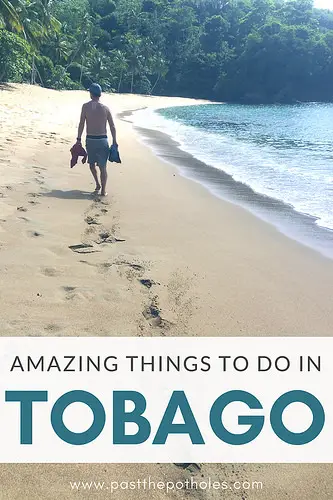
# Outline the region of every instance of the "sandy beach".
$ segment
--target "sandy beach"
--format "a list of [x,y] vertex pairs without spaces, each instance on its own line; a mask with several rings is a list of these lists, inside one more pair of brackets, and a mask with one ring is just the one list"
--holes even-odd
[[[259,219],[238,205],[214,197],[204,187],[179,175],[177,167],[156,157],[129,122],[117,116],[123,112],[149,106],[159,107],[199,103],[189,99],[118,95],[103,96],[115,116],[122,164],[109,166],[108,198],[104,199],[91,195],[94,187],[88,166],[79,163],[71,171],[69,150],[75,140],[81,104],[88,98],[85,92],[60,92],[22,85],[5,87],[0,92],[0,207],[1,305],[0,324],[2,336],[270,336],[331,336],[333,321],[333,261],[283,235],[274,226]],[[222,498],[255,499],[325,500],[332,498],[332,467],[328,465],[202,465],[201,469],[153,464],[149,465],[0,465],[0,499],[110,498],[100,492],[70,492],[69,481],[82,481],[145,477],[179,480],[192,476],[263,481],[263,491],[235,491]],[[137,492],[116,493],[117,498],[165,498],[165,493],[156,491],[151,494]],[[194,499],[220,498],[219,493],[194,492],[187,496]],[[180,493],[170,494],[170,498],[186,498]]]

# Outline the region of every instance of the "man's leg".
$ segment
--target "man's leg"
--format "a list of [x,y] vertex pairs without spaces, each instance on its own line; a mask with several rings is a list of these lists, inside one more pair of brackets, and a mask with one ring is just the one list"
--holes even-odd
[[101,167],[100,166],[101,182],[102,187],[101,194],[102,196],[106,196],[107,194],[106,190],[107,178],[107,167],[105,166]]
[[90,164],[90,170],[92,174],[96,184],[96,191],[99,191],[101,188],[100,182],[99,181],[97,172],[95,164]]

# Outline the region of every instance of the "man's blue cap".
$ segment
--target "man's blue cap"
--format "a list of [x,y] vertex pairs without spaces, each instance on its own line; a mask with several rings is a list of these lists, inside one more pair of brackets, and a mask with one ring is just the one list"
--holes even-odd
[[100,97],[102,93],[102,89],[100,85],[96,83],[92,83],[88,90],[93,96]]

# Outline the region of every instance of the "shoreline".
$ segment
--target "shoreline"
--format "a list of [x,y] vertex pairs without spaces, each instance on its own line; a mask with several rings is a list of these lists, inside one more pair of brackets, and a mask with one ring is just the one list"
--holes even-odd
[[[144,143],[150,147],[159,158],[176,167],[182,176],[203,186],[212,195],[223,200],[240,206],[261,220],[272,225],[280,232],[289,238],[319,253],[326,258],[333,259],[333,230],[316,224],[317,218],[309,214],[300,212],[282,200],[265,195],[256,191],[250,186],[234,179],[232,175],[222,170],[216,168],[198,159],[193,155],[181,148],[180,144],[165,132],[136,125],[134,113],[144,108],[128,110],[119,114],[119,118],[133,124],[134,129],[138,131]],[[133,121],[126,119],[133,117]]]

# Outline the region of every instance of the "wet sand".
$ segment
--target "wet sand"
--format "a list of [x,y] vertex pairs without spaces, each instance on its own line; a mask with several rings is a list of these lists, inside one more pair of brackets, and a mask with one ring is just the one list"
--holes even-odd
[[165,133],[155,130],[146,129],[135,125],[135,110],[131,112],[120,113],[120,117],[134,124],[134,128],[138,131],[145,144],[152,148],[157,156],[170,163],[177,166],[180,173],[185,177],[199,183],[215,196],[219,198],[236,204],[246,209],[263,220],[272,224],[285,235],[317,251],[326,257],[333,258],[333,230],[317,225],[315,217],[295,211],[293,206],[287,204],[280,200],[255,192],[250,186],[235,180],[231,175],[207,164],[181,149],[181,145]]
[[[87,166],[80,164],[69,170],[69,149],[74,142],[81,104],[87,97],[85,92],[58,92],[26,86],[14,86],[0,92],[0,208],[1,306],[0,323],[2,336],[43,335],[56,336],[157,336],[164,335],[213,336],[230,335],[331,336],[333,320],[333,261],[290,239],[240,206],[214,197],[204,187],[179,175],[177,168],[159,159],[142,142],[130,123],[116,118],[122,164],[109,166],[109,197],[103,200],[91,194],[94,186]],[[69,481],[129,480],[148,476],[172,480],[183,480],[189,477],[260,481],[264,483],[263,491],[231,491],[223,497],[233,499],[257,499],[326,500],[332,497],[332,467],[328,465],[202,465],[201,469],[171,465],[0,465],[1,486],[0,499],[110,498],[110,492],[70,492]],[[121,95],[104,97],[115,114],[147,106],[162,106],[196,103],[185,99]],[[191,492],[187,496],[184,492],[170,493],[170,498],[221,499],[221,492]],[[125,491],[116,493],[117,498],[165,498],[164,492]],[[148,316],[151,305],[159,311],[158,318]],[[142,279],[155,283],[149,288],[143,284]]]

